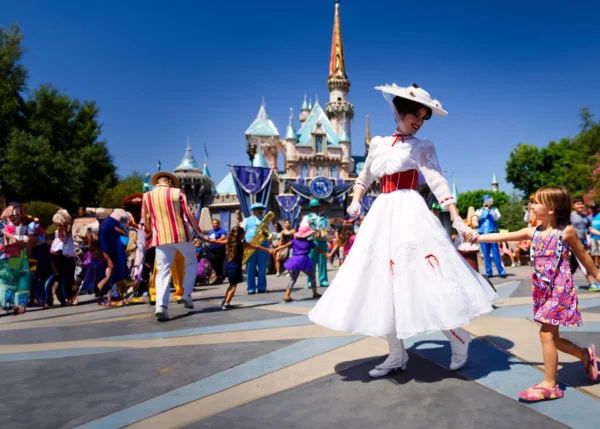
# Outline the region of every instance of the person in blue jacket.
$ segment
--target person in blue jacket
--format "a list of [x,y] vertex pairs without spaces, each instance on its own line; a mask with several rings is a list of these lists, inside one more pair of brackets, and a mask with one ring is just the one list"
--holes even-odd
[[[479,225],[478,230],[479,234],[486,234],[499,232],[497,222],[501,215],[498,209],[493,207],[493,199],[488,193],[482,197],[482,208],[477,210],[476,214],[479,218]],[[500,277],[505,278],[506,274],[501,257],[498,244],[496,243],[480,243],[485,265],[486,274],[488,278],[493,277],[492,262],[491,263],[490,253],[491,251],[496,268]]]
[[[267,252],[254,252],[246,264],[247,286],[247,290],[248,294],[261,293],[267,292],[266,272],[270,256]],[[258,226],[263,219],[266,207],[260,203],[255,203],[250,208],[253,214],[242,221],[240,225],[245,231],[245,236],[246,242],[250,242],[256,234]],[[267,238],[258,246],[269,248],[270,244]],[[273,230],[273,226],[269,225],[269,231]],[[256,280],[258,274],[258,285]]]

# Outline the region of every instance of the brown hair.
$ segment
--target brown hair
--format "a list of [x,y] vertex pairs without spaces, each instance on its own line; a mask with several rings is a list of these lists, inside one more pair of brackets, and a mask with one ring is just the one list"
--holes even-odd
[[541,204],[554,210],[557,222],[562,223],[567,223],[570,221],[571,205],[572,207],[571,197],[567,189],[563,186],[543,186],[536,191],[534,198],[534,202]]
[[245,238],[245,232],[243,228],[239,226],[234,226],[231,230],[227,236],[226,253],[226,258],[228,261],[232,261],[235,259],[237,250],[239,245]]
[[344,246],[349,243],[348,242],[350,238],[354,233],[353,225],[345,224],[341,229],[341,230],[338,236],[337,244],[340,246]]

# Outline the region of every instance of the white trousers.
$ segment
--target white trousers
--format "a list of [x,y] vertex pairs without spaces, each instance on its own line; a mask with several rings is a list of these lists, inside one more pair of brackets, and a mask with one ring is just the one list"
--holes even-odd
[[176,252],[179,251],[183,256],[185,260],[185,276],[183,282],[184,294],[188,296],[192,294],[197,272],[197,262],[194,244],[190,242],[184,242],[182,243],[177,243],[161,245],[156,247],[156,255],[155,257],[157,270],[157,274],[155,282],[156,288],[156,309],[158,310],[161,306],[168,307],[169,297],[169,291],[170,271]]

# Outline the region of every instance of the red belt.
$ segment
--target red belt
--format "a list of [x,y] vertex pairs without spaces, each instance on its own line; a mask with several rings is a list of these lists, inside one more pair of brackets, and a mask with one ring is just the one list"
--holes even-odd
[[390,193],[397,190],[406,189],[416,190],[418,183],[418,170],[413,169],[409,170],[384,176],[380,178],[380,188],[382,193]]

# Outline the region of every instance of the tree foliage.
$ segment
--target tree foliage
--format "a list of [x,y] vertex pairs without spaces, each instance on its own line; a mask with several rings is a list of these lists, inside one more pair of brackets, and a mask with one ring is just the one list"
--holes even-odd
[[594,155],[600,151],[600,125],[594,121],[592,116],[588,109],[584,108],[580,113],[582,130],[572,138],[564,138],[557,142],[551,142],[545,147],[541,148],[523,143],[519,144],[511,154],[506,167],[506,178],[514,187],[528,196],[532,194],[540,187],[546,185],[565,185],[574,196],[581,196],[591,188],[590,177],[595,167],[593,160]]
[[25,208],[25,212],[30,215],[39,219],[39,222],[42,227],[47,228],[53,223],[52,218],[56,212],[61,208],[54,204],[46,202],[40,201],[32,201],[24,204]]
[[101,207],[108,208],[120,208],[123,200],[127,197],[131,195],[143,192],[143,175],[135,171],[128,176],[122,179],[113,187],[106,189],[103,194],[100,203]]
[[509,231],[516,231],[528,226],[524,219],[526,205],[518,193],[514,193],[510,195],[510,200],[506,203],[499,207],[499,209],[501,216],[498,222],[499,229],[506,229]]
[[74,100],[49,84],[44,84],[32,91],[31,96],[25,100],[27,71],[20,63],[24,51],[22,47],[23,36],[16,25],[9,30],[0,27],[0,188],[9,200],[24,201],[41,200],[50,201],[68,209],[74,209],[78,206],[97,205],[102,194],[117,183],[116,169],[104,141],[100,139],[101,127],[98,121],[98,109],[94,102]]
[[458,197],[457,208],[464,219],[467,215],[468,208],[472,206],[477,209],[482,207],[482,197],[487,194],[491,195],[494,198],[494,207],[500,207],[506,204],[510,201],[509,195],[501,191],[494,192],[490,190],[479,189],[477,190],[460,193]]

